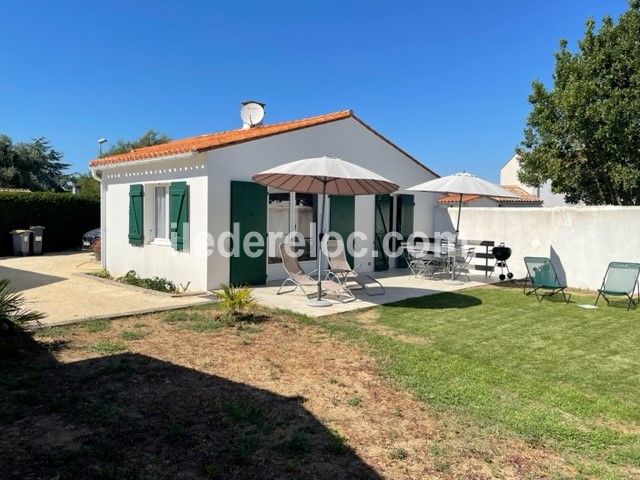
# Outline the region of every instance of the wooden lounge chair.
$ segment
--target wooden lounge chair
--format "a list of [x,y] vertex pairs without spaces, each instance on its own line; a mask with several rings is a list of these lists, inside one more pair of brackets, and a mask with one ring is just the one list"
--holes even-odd
[[361,289],[368,295],[381,295],[385,293],[385,289],[380,282],[371,276],[359,273],[355,269],[351,267],[346,257],[345,246],[343,240],[330,240],[327,242],[328,252],[328,262],[330,267],[327,271],[327,278],[333,278],[348,289],[357,288]]
[[[525,278],[524,291],[526,295],[534,294],[539,302],[545,297],[552,296],[560,292],[567,303],[570,297],[563,291],[567,288],[566,284],[559,281],[557,274],[549,258],[543,257],[524,257],[524,261],[527,269],[527,277]],[[532,289],[527,292],[527,284],[530,280]],[[541,293],[545,291],[549,293]]]
[[[283,282],[277,292],[278,295],[295,291],[299,288],[303,292],[305,296],[315,295],[317,291],[317,279],[312,278],[308,274],[304,272],[300,265],[297,257],[289,254],[285,244],[281,243],[279,247],[283,267],[288,276]],[[321,289],[323,294],[331,294],[337,298],[340,302],[355,300],[355,297],[348,288],[339,282],[328,280],[321,280]],[[283,291],[283,287],[291,284],[293,288]],[[345,301],[342,297],[346,297]]]
[[[635,308],[640,302],[640,286],[638,283],[638,278],[640,274],[640,263],[615,262],[611,262],[608,266],[596,299],[595,304],[596,306],[601,296],[609,305],[611,301],[607,296],[626,296],[628,300],[627,307],[628,311],[633,303]],[[638,302],[634,301],[633,296],[637,289],[638,295]]]

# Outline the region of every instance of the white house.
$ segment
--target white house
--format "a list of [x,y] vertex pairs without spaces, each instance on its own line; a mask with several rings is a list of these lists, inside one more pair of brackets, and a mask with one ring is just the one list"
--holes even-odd
[[[320,217],[317,197],[310,195],[271,191],[251,181],[251,176],[266,169],[291,161],[324,155],[338,157],[369,169],[397,183],[401,190],[393,195],[328,198],[325,227],[345,235],[355,231],[364,232],[367,240],[355,239],[356,248],[367,247],[369,255],[357,260],[363,271],[393,267],[394,259],[383,255],[373,256],[374,244],[379,243],[387,231],[399,231],[406,235],[414,231],[433,233],[434,194],[407,192],[402,189],[437,177],[435,173],[359,119],[352,111],[347,110],[308,118],[275,124],[250,126],[222,132],[191,137],[91,161],[91,171],[101,182],[102,264],[109,272],[118,277],[133,269],[141,276],[161,276],[182,284],[191,283],[190,291],[201,291],[218,287],[221,283],[256,284],[284,278],[284,273],[277,255],[269,257],[267,251],[253,259],[242,252],[229,258],[216,245],[237,223],[241,239],[246,232],[255,231],[273,236],[277,232],[300,231],[310,246],[311,223]],[[303,258],[302,267],[313,271],[315,263],[308,248]],[[231,247],[228,237],[224,243]]]
[[504,186],[510,185],[514,185],[519,187],[529,194],[539,198],[542,202],[542,207],[548,207],[567,206],[563,194],[557,194],[552,192],[550,182],[547,182],[539,187],[534,187],[528,186],[519,181],[518,174],[520,167],[520,157],[516,154],[504,164],[500,171],[500,184]]

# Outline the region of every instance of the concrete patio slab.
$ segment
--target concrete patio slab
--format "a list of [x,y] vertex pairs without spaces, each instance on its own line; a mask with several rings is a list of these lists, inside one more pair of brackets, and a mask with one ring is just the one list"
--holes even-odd
[[325,298],[331,302],[331,306],[325,307],[314,307],[307,305],[307,299],[299,289],[293,292],[280,295],[276,294],[282,281],[272,282],[264,286],[254,287],[253,294],[258,303],[268,307],[285,309],[313,317],[319,317],[361,309],[394,302],[410,298],[419,297],[444,292],[456,291],[472,287],[499,282],[496,275],[489,277],[482,274],[471,274],[471,281],[466,281],[459,285],[446,284],[443,279],[420,278],[410,277],[408,269],[395,269],[390,271],[369,273],[369,275],[379,280],[386,292],[382,295],[367,295],[361,290],[353,290],[357,300],[343,303],[330,297]]
[[209,302],[215,298],[211,295],[175,297],[111,282],[105,282],[82,273],[100,270],[101,266],[90,252],[69,252],[41,256],[0,258],[0,278],[10,279],[12,288],[21,292],[25,299],[27,308],[43,312],[46,316],[42,323],[46,325],[63,324],[90,318],[108,318],[155,311],[179,308]]

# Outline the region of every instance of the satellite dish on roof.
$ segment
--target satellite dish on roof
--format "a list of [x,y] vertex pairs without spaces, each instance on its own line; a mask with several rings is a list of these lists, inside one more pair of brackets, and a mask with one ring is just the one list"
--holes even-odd
[[242,102],[242,104],[240,115],[243,122],[243,128],[250,128],[261,124],[265,114],[264,109],[265,104],[259,102],[253,101]]

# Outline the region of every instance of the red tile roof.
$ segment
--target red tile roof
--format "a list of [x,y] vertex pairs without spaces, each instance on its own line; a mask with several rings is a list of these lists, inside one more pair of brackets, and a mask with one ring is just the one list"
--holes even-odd
[[[456,205],[459,201],[459,194],[444,194],[439,198],[438,203],[443,204],[455,203]],[[469,203],[481,197],[481,195],[464,194],[462,197],[463,204]]]
[[[542,203],[542,201],[539,197],[530,194],[517,185],[502,185],[502,187],[512,192],[516,196],[513,198],[489,196],[488,197],[498,202],[503,203],[513,202],[518,203]],[[438,199],[438,204],[457,204],[459,200],[459,194],[447,194]],[[471,203],[476,200],[482,197],[482,195],[463,195],[463,204]]]
[[543,202],[540,198],[527,192],[520,187],[516,185],[501,185],[506,189],[512,192],[518,198],[502,198],[501,201],[506,202]]
[[382,140],[437,177],[438,175],[416,159],[355,116],[352,110],[343,110],[331,113],[290,121],[253,127],[248,129],[237,129],[185,138],[158,145],[135,149],[127,153],[98,158],[90,161],[90,167],[96,167],[192,152],[201,152],[279,134],[328,123],[348,118],[352,118]]
[[352,116],[351,109],[292,121],[254,127],[246,129],[239,129],[207,134],[171,141],[163,144],[135,149],[127,153],[98,158],[91,161],[89,166],[94,167],[145,159],[192,152],[201,152],[234,144],[309,127],[344,119]]

